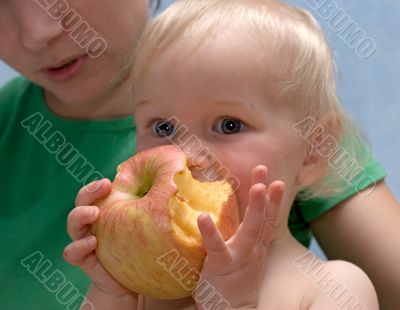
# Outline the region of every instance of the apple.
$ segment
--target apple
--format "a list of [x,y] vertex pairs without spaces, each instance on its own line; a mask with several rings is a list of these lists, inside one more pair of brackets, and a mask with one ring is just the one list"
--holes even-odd
[[161,299],[176,299],[190,296],[194,287],[187,284],[189,276],[197,281],[206,253],[202,238],[197,225],[197,217],[202,213],[208,213],[226,241],[234,234],[239,224],[237,201],[230,184],[226,181],[202,182],[193,178],[187,163],[187,157],[179,147],[171,145],[149,149],[139,153],[118,166],[116,176],[112,184],[112,190],[106,197],[96,202],[100,210],[99,220],[90,228],[97,239],[96,255],[106,270],[118,281],[127,288],[137,293]]

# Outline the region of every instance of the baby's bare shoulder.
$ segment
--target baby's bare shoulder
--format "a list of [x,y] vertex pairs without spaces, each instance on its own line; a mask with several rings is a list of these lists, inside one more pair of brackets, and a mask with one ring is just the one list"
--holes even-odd
[[373,286],[367,275],[358,267],[350,263],[342,261],[332,261],[324,262],[314,256],[312,260],[308,257],[298,260],[292,260],[275,265],[273,269],[268,270],[263,287],[260,302],[261,309],[307,309],[335,309],[342,307],[350,309],[379,309],[376,294]]
[[309,301],[313,300],[315,297],[315,288],[312,282],[307,275],[295,265],[293,257],[281,257],[281,260],[276,260],[269,265],[267,265],[260,300],[259,309],[274,309],[279,310],[294,309],[298,310],[303,309],[308,309],[311,304]]
[[333,261],[324,262],[311,274],[308,277],[314,286],[314,293],[309,294],[308,304],[311,305],[306,309],[336,309],[340,308],[353,309],[379,309],[376,293],[372,283],[364,271],[357,266],[351,263],[337,260]]

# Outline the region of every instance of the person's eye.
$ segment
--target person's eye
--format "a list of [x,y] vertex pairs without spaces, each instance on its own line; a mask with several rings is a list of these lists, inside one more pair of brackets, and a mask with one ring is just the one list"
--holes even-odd
[[171,122],[164,120],[156,120],[152,123],[151,127],[153,134],[157,136],[158,137],[163,138],[171,136],[175,131],[175,127]]
[[218,121],[218,122],[216,126],[216,131],[220,133],[227,134],[234,134],[240,132],[245,126],[242,121],[232,118],[223,118]]

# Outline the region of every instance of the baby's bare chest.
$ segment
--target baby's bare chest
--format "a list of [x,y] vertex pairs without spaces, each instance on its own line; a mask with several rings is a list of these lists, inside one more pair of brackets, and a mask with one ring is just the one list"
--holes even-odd
[[[281,310],[294,309],[299,310],[303,309],[301,299],[295,292],[291,291],[279,292],[277,289],[272,292],[263,294],[260,299],[260,304],[258,305],[258,309],[266,309]],[[147,298],[143,307],[137,310],[157,310],[161,309],[166,310],[197,310],[194,298],[187,298],[182,300],[170,301],[164,301],[151,299]],[[219,305],[210,303],[207,309],[217,309],[226,310],[233,309],[228,305]]]
[[[307,297],[309,292],[314,290],[314,287],[304,275],[298,273],[291,265],[280,268],[273,268],[273,271],[269,271],[266,275],[261,288],[261,292],[258,309],[265,309],[282,310],[293,309],[300,310],[309,308],[308,298]],[[191,297],[189,297],[184,299],[172,301],[165,301],[146,298],[144,307],[139,310],[157,310],[161,309],[170,310],[197,310],[195,300]],[[220,309],[227,310],[232,308],[228,306],[212,304],[209,304],[205,309]]]
[[143,303],[139,306],[138,310],[157,310],[161,309],[170,310],[196,310],[195,302],[193,298],[188,298],[177,300],[158,300],[147,297],[146,298]]

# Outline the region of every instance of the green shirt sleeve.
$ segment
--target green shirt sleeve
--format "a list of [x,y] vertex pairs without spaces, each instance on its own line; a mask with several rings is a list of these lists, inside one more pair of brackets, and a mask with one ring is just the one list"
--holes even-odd
[[385,178],[388,175],[384,169],[373,155],[371,149],[366,147],[365,142],[361,142],[356,150],[356,155],[360,155],[359,151],[364,153],[360,154],[366,159],[361,166],[363,172],[358,180],[363,182],[351,182],[345,183],[344,178],[343,179],[344,185],[344,190],[339,193],[323,198],[319,197],[307,199],[302,199],[298,197],[293,204],[289,216],[289,227],[291,232],[296,239],[305,246],[309,247],[311,241],[312,235],[311,231],[309,227],[309,223],[330,210],[347,199],[355,195],[359,192],[375,184]]
[[305,221],[308,223],[314,220],[328,211],[340,203],[353,196],[357,194],[360,190],[364,190],[370,186],[374,186],[377,182],[383,179],[387,176],[387,173],[377,160],[371,156],[371,157],[365,168],[365,173],[369,177],[358,187],[349,185],[343,192],[326,198],[313,198],[303,201],[298,199],[298,205],[301,213]]

